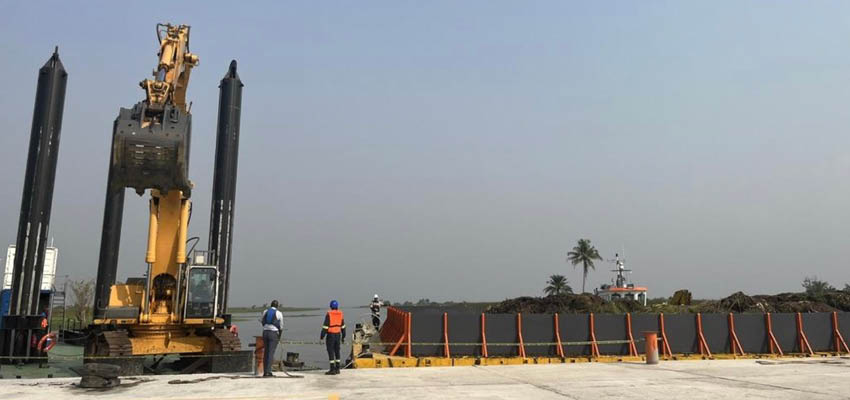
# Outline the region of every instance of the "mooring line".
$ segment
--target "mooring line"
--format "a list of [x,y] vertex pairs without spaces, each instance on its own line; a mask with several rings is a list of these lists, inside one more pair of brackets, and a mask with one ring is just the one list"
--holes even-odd
[[[0,360],[40,360],[47,361],[50,359],[73,360],[81,359],[86,360],[131,359],[149,356],[147,355],[122,355],[116,356],[80,355],[52,354],[48,356],[0,356]],[[595,344],[599,345],[616,344],[625,344],[642,342],[646,339],[640,338],[633,341],[627,340],[607,340],[561,342],[561,346],[582,346]],[[297,345],[325,345],[324,341],[280,341],[279,344],[292,346]],[[192,354],[187,357],[205,358],[224,357],[232,357],[232,354],[222,353],[216,354]],[[520,346],[520,342],[487,342],[487,346],[506,347]],[[523,345],[527,347],[532,346],[557,346],[559,342],[524,342]],[[412,342],[410,346],[443,346],[447,343],[441,342]],[[449,342],[448,346],[482,346],[481,342]],[[372,342],[370,343],[363,343],[373,346],[394,346],[397,342]]]

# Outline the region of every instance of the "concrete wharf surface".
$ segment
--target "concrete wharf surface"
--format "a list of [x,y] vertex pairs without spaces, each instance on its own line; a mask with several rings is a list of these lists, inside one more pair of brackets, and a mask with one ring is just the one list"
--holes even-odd
[[[264,379],[233,375],[195,375],[147,376],[136,378],[122,378],[122,387],[104,391],[76,388],[79,378],[34,379],[28,380],[0,379],[0,399],[95,399],[397,399],[618,399],[623,398],[646,399],[850,399],[850,358],[832,358],[686,361],[663,362],[654,366],[628,362],[470,367],[440,367],[344,370],[339,376],[326,376],[318,372],[299,373],[301,379],[285,378]],[[208,379],[196,383],[168,384],[174,380],[193,380]]]

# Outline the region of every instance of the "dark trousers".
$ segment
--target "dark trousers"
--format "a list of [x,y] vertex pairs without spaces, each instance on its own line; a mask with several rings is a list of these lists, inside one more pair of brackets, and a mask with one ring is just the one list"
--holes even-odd
[[330,363],[332,365],[335,363],[340,363],[340,347],[341,337],[340,333],[328,333],[326,339],[326,346]]
[[372,315],[372,323],[376,330],[379,329],[380,323],[380,317],[378,316]]
[[270,374],[272,370],[272,364],[274,360],[274,356],[279,339],[278,332],[273,331],[269,330],[263,330],[264,356],[264,374]]

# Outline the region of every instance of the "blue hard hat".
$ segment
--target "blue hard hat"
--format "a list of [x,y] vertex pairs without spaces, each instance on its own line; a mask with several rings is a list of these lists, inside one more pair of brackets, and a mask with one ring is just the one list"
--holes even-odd
[[331,309],[338,309],[339,305],[337,300],[332,300],[329,305]]

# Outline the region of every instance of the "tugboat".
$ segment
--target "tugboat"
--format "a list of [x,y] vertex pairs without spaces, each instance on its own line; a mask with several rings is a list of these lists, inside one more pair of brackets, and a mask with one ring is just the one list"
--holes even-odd
[[647,297],[648,291],[646,287],[635,286],[634,283],[627,283],[627,278],[625,274],[633,271],[625,268],[624,260],[620,258],[618,253],[615,253],[615,259],[610,261],[616,265],[616,269],[610,271],[616,273],[615,279],[612,279],[612,284],[604,284],[595,290],[595,294],[608,301],[624,299],[636,301],[646,307],[647,301]]

